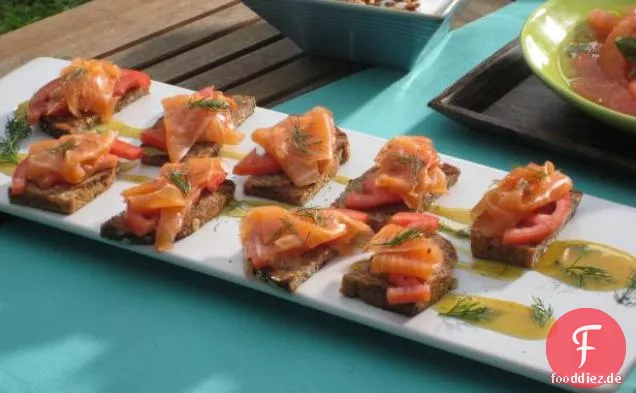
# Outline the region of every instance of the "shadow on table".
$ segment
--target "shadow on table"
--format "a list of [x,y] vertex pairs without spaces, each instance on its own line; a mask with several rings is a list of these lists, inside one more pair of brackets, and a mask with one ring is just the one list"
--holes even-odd
[[350,391],[352,386],[366,392],[386,392],[386,387],[411,391],[414,385],[436,387],[435,392],[456,387],[458,377],[476,387],[483,383],[492,393],[509,391],[508,385],[514,382],[517,392],[557,391],[539,383],[516,377],[489,367],[243,288],[154,260],[35,224],[19,221],[0,227],[0,390],[15,392],[176,392],[182,393],[280,391],[324,392]]

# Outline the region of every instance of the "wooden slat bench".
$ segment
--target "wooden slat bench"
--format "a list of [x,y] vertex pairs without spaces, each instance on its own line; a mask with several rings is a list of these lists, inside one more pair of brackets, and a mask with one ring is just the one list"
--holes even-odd
[[[309,56],[237,0],[94,0],[79,7],[43,20],[18,30],[0,36],[0,76],[36,57],[43,56],[70,58],[74,56],[106,58],[122,66],[145,70],[156,80],[196,89],[212,83],[220,89],[232,92],[247,92],[257,97],[259,106],[270,106],[358,71],[365,67],[343,61]],[[468,0],[458,19],[459,26],[507,4],[511,0]]]
[[[237,0],[94,0],[81,6],[0,36],[0,77],[34,58],[45,56],[65,58],[80,57],[106,58],[126,67],[141,69],[147,72],[156,80],[195,89],[211,84],[231,93],[247,93],[256,96],[258,106],[269,107],[356,72],[365,67],[338,60],[309,56]],[[508,4],[512,0],[467,0],[457,19],[456,26],[460,26]],[[9,216],[0,213],[0,224],[9,220]]]

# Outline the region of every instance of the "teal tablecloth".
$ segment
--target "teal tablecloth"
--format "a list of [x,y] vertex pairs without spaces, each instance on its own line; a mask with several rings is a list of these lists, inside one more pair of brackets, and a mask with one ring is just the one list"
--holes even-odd
[[[560,390],[433,349],[201,275],[91,241],[23,221],[0,225],[0,393],[133,393],[346,392],[502,392],[559,392]],[[334,109],[338,122],[345,127],[387,137],[400,133],[420,133],[432,136],[442,152],[504,169],[516,163],[547,158],[547,153],[467,130],[426,108],[427,101],[518,33],[524,19],[537,2],[522,1],[456,32],[434,64],[426,65],[408,75],[374,68],[276,108],[294,113],[318,104]],[[549,155],[566,169],[585,192],[636,206],[636,185],[627,179],[611,177],[582,162]],[[620,393],[636,392],[636,375],[632,375]]]

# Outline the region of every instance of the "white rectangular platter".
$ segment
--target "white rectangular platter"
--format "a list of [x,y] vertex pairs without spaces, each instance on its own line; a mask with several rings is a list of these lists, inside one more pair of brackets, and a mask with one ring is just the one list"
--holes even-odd
[[[129,246],[108,242],[113,245],[255,289],[406,338],[548,383],[552,372],[545,355],[545,341],[521,340],[443,317],[431,309],[411,318],[376,309],[357,300],[342,297],[339,292],[341,278],[355,258],[351,257],[333,261],[304,284],[295,295],[289,295],[244,275],[242,251],[238,235],[238,218],[222,217],[205,226],[193,235],[177,243],[170,253],[158,254],[149,246]],[[457,292],[531,304],[534,295],[553,305],[556,318],[575,308],[588,307],[601,309],[617,320],[625,332],[627,343],[627,357],[621,373],[625,378],[636,360],[636,335],[630,333],[636,331],[636,309],[619,306],[610,292],[590,292],[567,286],[535,272],[528,272],[514,282],[503,282],[473,274],[467,271],[457,270],[455,275],[460,283]],[[636,221],[636,209],[585,195],[574,219],[560,235],[559,239],[588,240],[606,244],[636,255],[633,226]],[[66,216],[9,204],[7,194],[11,177],[0,174],[0,210],[30,220],[71,232],[83,237],[104,241],[99,236],[100,225],[125,208],[120,192],[134,184],[121,180],[91,203],[72,215]],[[5,120],[0,120],[0,127],[20,102],[29,99],[38,88],[58,75],[66,61],[41,57],[29,63],[0,80],[0,114]],[[505,175],[502,171],[444,155],[442,159],[460,168],[462,173],[459,182],[438,204],[448,207],[471,208],[494,181]],[[116,115],[117,119],[135,127],[148,127],[161,115],[161,99],[187,90],[153,81],[150,94]],[[386,141],[346,129],[352,149],[351,160],[341,168],[341,174],[351,178],[357,177],[372,165],[374,156]],[[248,135],[242,144],[228,149],[248,152],[254,147],[249,135],[255,128],[271,126],[284,118],[285,114],[257,108],[255,114],[239,128]],[[328,206],[344,189],[343,185],[331,183],[310,202],[310,206]],[[23,150],[35,139],[49,138],[36,129],[30,140],[22,145]],[[237,200],[242,198],[242,179],[230,176],[237,184]],[[449,237],[459,247],[468,248],[467,242]],[[619,386],[601,386],[600,391],[615,391]],[[225,159],[229,172],[235,161]],[[157,169],[143,168],[145,174],[153,174]],[[470,257],[460,253],[460,260],[470,261]]]

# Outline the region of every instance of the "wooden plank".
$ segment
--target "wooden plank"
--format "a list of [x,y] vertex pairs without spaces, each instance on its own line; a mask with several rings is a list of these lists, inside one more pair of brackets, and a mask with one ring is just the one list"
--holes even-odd
[[283,39],[249,53],[236,59],[225,63],[217,67],[180,82],[179,86],[195,90],[197,90],[205,86],[212,84],[221,90],[226,90],[270,71],[296,59],[303,54],[301,49],[288,39]]
[[331,74],[332,74],[343,67],[342,62],[326,58],[303,57],[291,63],[228,90],[227,93],[232,94],[248,94],[256,97],[258,105],[264,106],[280,97],[297,90]]
[[304,94],[330,84],[348,76],[361,71],[367,67],[361,65],[359,66],[351,65],[353,66],[336,69],[334,73],[325,75],[319,79],[296,90],[277,96],[270,101],[267,101],[263,106],[267,108],[270,108],[287,101],[300,96]]
[[282,38],[282,34],[262,20],[247,27],[232,32],[218,39],[197,47],[144,69],[154,80],[170,83],[178,82],[223,63],[239,57],[256,49]]
[[74,56],[93,57],[107,54],[132,43],[138,42],[187,23],[195,21],[231,4],[238,4],[239,0],[146,0],[142,1],[120,0],[94,0],[81,6],[0,36],[0,76],[36,57],[43,56],[66,57]]
[[462,7],[462,9],[458,11],[457,16],[453,25],[455,29],[480,18],[495,11],[504,6],[511,4],[514,0],[468,0]]
[[258,16],[243,4],[238,4],[222,9],[204,18],[169,31],[149,39],[111,55],[107,58],[120,66],[132,68],[143,68],[180,53],[191,49],[208,41],[216,39],[237,29],[259,20]]

